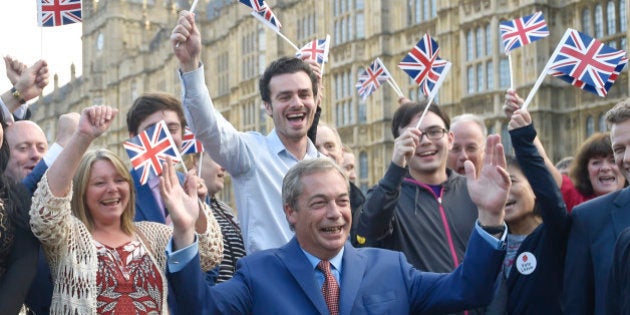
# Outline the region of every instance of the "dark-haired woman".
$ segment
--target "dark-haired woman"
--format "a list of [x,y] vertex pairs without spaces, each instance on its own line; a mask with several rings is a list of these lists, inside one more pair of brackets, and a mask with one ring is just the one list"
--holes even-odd
[[561,300],[564,259],[570,226],[570,220],[559,189],[553,177],[546,167],[545,162],[534,143],[536,132],[531,123],[531,118],[525,110],[519,110],[513,113],[509,126],[512,141],[516,155],[516,160],[508,161],[507,171],[513,181],[505,208],[505,220],[508,226],[507,251],[499,281],[500,287],[486,314],[562,314]]

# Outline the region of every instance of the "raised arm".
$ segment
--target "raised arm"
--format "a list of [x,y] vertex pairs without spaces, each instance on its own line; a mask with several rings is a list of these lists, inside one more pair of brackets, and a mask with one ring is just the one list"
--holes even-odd
[[412,157],[419,142],[420,131],[416,128],[408,128],[399,137],[395,139],[392,160],[384,176],[375,187],[368,192],[364,206],[359,217],[356,226],[356,235],[352,241],[359,245],[370,245],[379,240],[389,235],[392,230],[392,223],[394,219],[394,213],[398,200],[403,179],[407,172],[407,166],[408,160]]
[[57,197],[62,197],[67,195],[71,188],[72,180],[81,159],[93,140],[108,130],[118,110],[108,106],[91,106],[82,111],[78,126],[76,131],[69,140],[67,145],[56,160],[50,167],[47,174],[48,184],[53,195]]
[[[505,102],[503,108],[505,114],[507,118],[511,120],[512,116],[515,111],[520,109],[524,101],[513,89],[507,89],[505,97]],[[562,175],[557,169],[554,164],[549,158],[541,142],[537,136],[536,136],[533,142],[537,149],[540,155],[543,159],[545,164],[549,170],[557,186],[561,188],[562,182]]]
[[540,150],[535,146],[536,132],[532,123],[531,117],[526,110],[517,110],[513,114],[508,126],[518,162],[529,182],[535,194],[538,203],[541,207],[541,215],[545,224],[550,227],[549,233],[559,236],[554,239],[560,242],[561,248],[565,248],[570,226],[568,214],[560,189],[540,154]]

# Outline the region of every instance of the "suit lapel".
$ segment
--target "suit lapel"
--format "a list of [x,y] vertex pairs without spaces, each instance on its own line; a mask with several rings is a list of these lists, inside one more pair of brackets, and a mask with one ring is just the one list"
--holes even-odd
[[626,228],[630,225],[630,188],[624,188],[613,200],[614,207],[611,212],[612,220],[614,228],[615,236],[616,237]]
[[295,237],[290,242],[279,250],[277,255],[284,264],[295,280],[311,301],[316,309],[322,314],[329,314],[328,309],[321,292],[314,278],[314,270],[310,263],[302,251]]
[[365,274],[366,268],[366,263],[363,255],[358,252],[349,242],[346,242],[342,263],[342,268],[340,292],[340,314],[350,314],[355,300]]
[[134,181],[134,185],[136,189],[136,201],[135,206],[136,216],[135,214],[136,221],[139,221],[138,218],[148,221],[161,223],[165,224],[165,220],[163,216],[160,212],[159,207],[148,184],[143,185],[139,185],[139,179],[136,173],[132,168],[131,173]]

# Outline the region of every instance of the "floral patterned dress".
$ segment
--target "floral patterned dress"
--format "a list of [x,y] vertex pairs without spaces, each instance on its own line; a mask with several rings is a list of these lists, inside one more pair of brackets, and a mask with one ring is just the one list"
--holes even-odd
[[112,248],[94,240],[98,258],[98,268],[96,279],[98,292],[97,299],[97,314],[159,314],[163,307],[162,294],[164,287],[158,266],[153,263],[145,248],[140,241],[134,240],[117,248]]

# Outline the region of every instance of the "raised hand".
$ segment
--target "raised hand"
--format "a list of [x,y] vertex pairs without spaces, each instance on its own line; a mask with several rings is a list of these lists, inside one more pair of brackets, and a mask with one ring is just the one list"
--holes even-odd
[[503,108],[505,114],[508,119],[511,119],[512,114],[517,110],[520,109],[524,101],[514,90],[510,89],[509,88],[506,92],[505,97]]
[[172,44],[174,53],[180,62],[180,71],[187,72],[194,70],[199,66],[201,49],[201,36],[194,20],[194,13],[185,10],[180,12],[180,15],[177,24],[172,31],[170,39]]
[[36,97],[42,94],[44,87],[49,83],[49,76],[48,67],[46,61],[41,60],[22,71],[14,86],[20,93],[23,98],[27,101]]
[[401,167],[406,167],[409,161],[413,156],[419,143],[421,133],[419,129],[415,128],[407,128],[399,137],[395,139],[392,160],[393,163]]
[[174,230],[173,233],[173,239],[176,250],[187,246],[194,241],[195,224],[199,216],[199,201],[197,197],[198,177],[194,176],[194,171],[190,170],[187,176],[184,189],[180,184],[171,158],[168,156],[166,161],[163,165],[163,172],[160,178],[160,191],[165,205],[169,210],[169,214],[173,223]]
[[27,65],[21,62],[20,61],[9,56],[5,56],[4,59],[6,70],[7,77],[12,85],[16,84],[20,76],[25,69],[27,69]]
[[81,114],[77,128],[77,133],[92,139],[96,138],[109,129],[110,126],[114,118],[118,112],[118,110],[109,106],[100,105],[96,105],[84,109]]
[[531,117],[529,113],[526,109],[520,109],[515,111],[514,111],[508,125],[508,130],[512,130],[524,127],[530,125],[532,122]]
[[477,205],[479,212],[479,220],[480,224],[488,226],[497,226],[503,224],[504,214],[504,209],[511,183],[509,176],[506,170],[506,161],[502,144],[498,135],[489,135],[486,141],[485,154],[481,171],[477,178],[475,167],[471,161],[466,161],[464,165],[466,173],[468,192],[473,202]]

